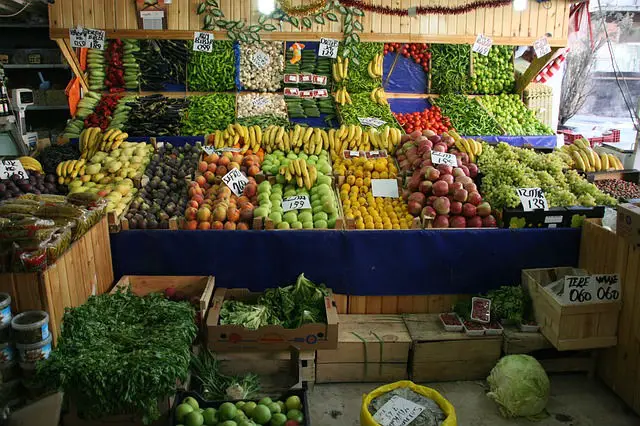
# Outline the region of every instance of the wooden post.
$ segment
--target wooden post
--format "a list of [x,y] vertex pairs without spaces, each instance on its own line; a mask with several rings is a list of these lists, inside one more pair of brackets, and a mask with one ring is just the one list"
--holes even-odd
[[70,43],[68,39],[55,39],[55,40],[72,70],[78,79],[82,87],[85,91],[89,91],[88,82],[86,77],[84,73],[81,68],[80,63],[76,54],[73,48],[71,48]]
[[521,76],[516,79],[515,90],[516,94],[522,95],[525,88],[531,81],[542,69],[549,61],[555,54],[559,47],[551,47],[551,52],[544,56],[543,57],[534,59],[531,64],[527,69]]

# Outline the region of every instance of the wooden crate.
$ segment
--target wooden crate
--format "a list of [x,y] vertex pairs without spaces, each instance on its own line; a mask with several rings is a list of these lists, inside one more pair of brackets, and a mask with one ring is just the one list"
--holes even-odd
[[601,226],[601,220],[585,220],[582,231],[579,266],[593,273],[619,273],[621,278],[621,290],[624,303],[620,312],[617,345],[600,351],[597,367],[597,375],[638,414],[640,414],[640,294],[638,289],[640,281],[640,248],[629,244],[626,240]]
[[407,365],[411,343],[411,339],[401,316],[397,315],[339,315],[339,321],[340,325],[337,349],[317,351],[316,378],[316,383],[375,382],[388,382],[407,379]]
[[[435,313],[450,312],[457,301],[464,299],[470,299],[469,295],[421,295],[399,296],[361,296],[349,295],[347,302],[339,306],[339,313],[360,314],[392,314],[415,313]],[[345,311],[340,311],[341,307]]]
[[404,314],[403,318],[412,340],[412,350],[409,363],[411,380],[415,382],[424,382],[470,380],[485,379],[500,358],[502,343],[502,336],[470,337],[461,332],[445,332],[437,314]]
[[48,312],[50,316],[49,326],[56,345],[65,308],[78,306],[84,303],[92,295],[101,294],[109,291],[114,279],[107,219],[105,216],[85,234],[71,245],[69,249],[52,265],[42,272],[26,273],[8,273],[0,274],[0,292],[9,293],[12,297],[12,310],[17,313],[29,310],[43,310]]
[[617,333],[618,317],[622,302],[596,303],[577,305],[563,305],[543,287],[548,284],[571,272],[572,268],[549,268],[547,269],[530,269],[522,271],[522,283],[528,290],[532,299],[536,321],[540,326],[541,333],[559,350],[577,350],[601,348],[615,346],[617,342]]
[[596,364],[596,351],[565,351],[561,352],[554,349],[552,344],[540,333],[522,332],[514,327],[505,327],[503,335],[503,350],[505,355],[514,354],[529,354],[539,361],[547,373],[587,372],[591,377],[594,373]]

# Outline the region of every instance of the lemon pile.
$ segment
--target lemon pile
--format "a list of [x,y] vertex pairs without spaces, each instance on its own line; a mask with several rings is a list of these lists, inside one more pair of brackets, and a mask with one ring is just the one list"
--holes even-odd
[[334,164],[334,171],[338,174],[345,177],[345,181],[340,187],[340,198],[343,208],[345,219],[355,220],[355,229],[409,229],[414,217],[408,213],[407,206],[404,200],[379,197],[374,197],[371,191],[371,179],[378,179],[397,178],[397,169],[393,163],[386,158],[373,159],[357,158],[355,159],[338,159]]

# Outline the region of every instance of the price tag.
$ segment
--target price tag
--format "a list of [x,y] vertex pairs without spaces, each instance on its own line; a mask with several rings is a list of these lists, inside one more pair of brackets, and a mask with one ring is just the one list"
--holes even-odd
[[370,117],[366,117],[368,118],[358,118],[359,122],[364,126],[368,126],[376,128],[384,124],[386,124],[386,122],[378,118]]
[[365,154],[366,157],[375,159],[376,158],[387,158],[388,156],[386,150],[376,150],[374,151],[366,151]]
[[539,39],[534,42],[533,45],[536,56],[539,58],[551,52],[551,48],[545,35]]
[[343,150],[343,157],[346,159],[352,158],[356,158],[360,157],[360,152],[358,151]]
[[325,76],[313,75],[312,81],[314,85],[326,85],[327,83],[327,77]]
[[203,32],[194,32],[193,51],[200,52],[204,52],[211,53],[213,45],[214,35],[213,33]]
[[518,188],[517,193],[520,199],[524,211],[532,211],[538,209],[548,210],[548,204],[543,191],[539,188]]
[[203,146],[202,148],[204,153],[208,155],[209,155],[213,154],[217,152],[215,148],[212,146]]
[[328,96],[328,91],[325,89],[314,89],[313,92],[313,97],[318,98],[327,98]]
[[472,48],[472,51],[476,52],[485,56],[488,56],[490,50],[492,46],[493,40],[489,37],[482,34],[478,34]]
[[595,291],[593,283],[590,276],[584,275],[586,276],[565,276],[564,280],[563,303],[566,304],[577,304],[593,302],[594,297],[593,294]]
[[266,53],[261,50],[258,50],[257,52],[252,55],[251,60],[254,65],[258,68],[263,68],[269,65],[270,61],[270,57]]
[[304,91],[300,91],[299,94],[301,98],[313,98],[314,96],[314,91],[312,90],[302,90]]
[[284,90],[284,96],[293,97],[298,97],[300,96],[299,89],[297,88],[289,88],[285,87]]
[[228,147],[224,147],[220,149],[220,152],[242,152],[242,148]]
[[285,74],[284,77],[284,82],[287,83],[297,83],[299,82],[299,78],[298,74]]
[[617,301],[621,298],[620,283],[620,278],[618,274],[598,274],[590,276],[594,284],[596,292],[595,293],[597,302],[612,302]]
[[248,180],[245,175],[240,172],[240,170],[234,168],[222,177],[222,181],[229,187],[236,196],[242,196],[244,189],[248,182]]
[[87,38],[87,47],[93,49],[100,50],[104,50],[104,46],[106,35],[105,30],[90,29],[86,28],[85,31]]
[[448,153],[436,151],[431,151],[431,160],[433,164],[439,164],[448,165],[452,167],[457,167],[457,159],[455,155]]
[[0,179],[7,179],[14,175],[19,175],[21,179],[25,179],[28,176],[24,168],[19,160],[3,160],[0,166]]
[[318,57],[326,57],[335,58],[337,57],[339,41],[337,39],[321,38],[320,44],[318,50]]
[[380,408],[373,417],[374,420],[382,426],[404,426],[409,424],[423,412],[425,408],[411,401],[395,395]]
[[398,181],[395,179],[371,179],[371,185],[372,195],[376,197],[399,198]]
[[87,47],[87,39],[86,34],[84,28],[77,26],[79,27],[69,29],[70,39],[70,44],[72,48],[82,48]]
[[303,209],[312,209],[310,202],[309,197],[305,195],[299,195],[297,196],[287,197],[282,200],[282,206],[283,212],[294,210]]
[[253,99],[253,103],[254,107],[258,108],[262,108],[266,106],[269,102],[269,99],[260,96]]
[[312,83],[313,79],[313,75],[311,74],[299,74],[299,81],[302,83]]

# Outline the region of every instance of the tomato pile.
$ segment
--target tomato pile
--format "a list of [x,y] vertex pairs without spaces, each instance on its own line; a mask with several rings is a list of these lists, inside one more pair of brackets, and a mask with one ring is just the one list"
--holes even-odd
[[404,131],[408,134],[414,131],[432,130],[438,134],[440,134],[452,128],[449,117],[443,116],[439,107],[433,106],[421,112],[407,113],[394,113],[395,116],[399,124],[403,127]]
[[429,45],[425,43],[384,43],[384,53],[385,55],[390,52],[397,52],[407,58],[411,57],[417,64],[420,64],[425,72],[429,72],[429,59],[431,58],[431,54],[429,51]]

